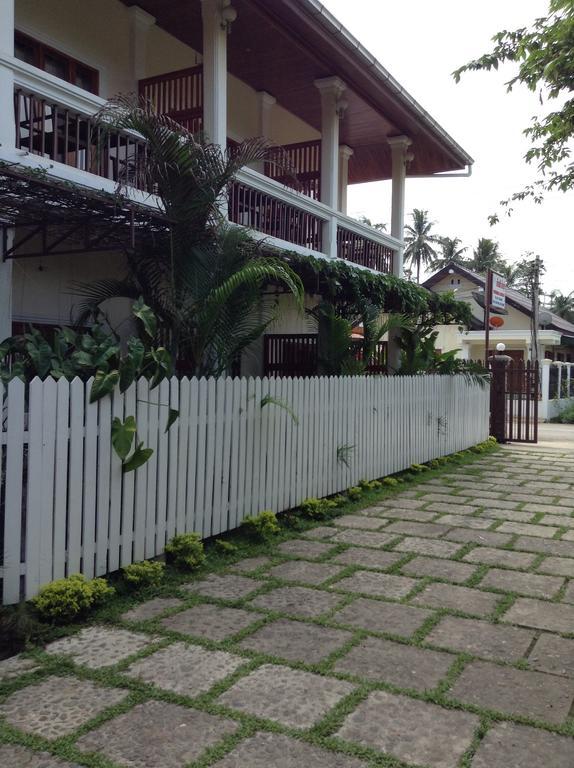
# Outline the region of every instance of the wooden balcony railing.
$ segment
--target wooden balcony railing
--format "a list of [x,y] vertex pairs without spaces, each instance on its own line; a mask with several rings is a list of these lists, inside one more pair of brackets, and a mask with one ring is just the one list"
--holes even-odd
[[191,132],[196,133],[202,130],[203,124],[203,69],[202,64],[194,67],[167,73],[139,81],[139,94],[150,102],[158,113],[167,115]]
[[[306,377],[318,374],[318,336],[315,332],[304,334],[265,334],[264,339],[264,376],[275,376]],[[387,342],[382,341],[377,343],[374,354],[366,365],[366,373],[373,375],[382,375],[387,373]],[[361,339],[351,339],[350,347],[356,360],[363,360],[363,348]]]
[[337,232],[337,257],[362,265],[381,273],[393,273],[393,249],[383,243],[363,234],[352,231],[339,225]]
[[288,187],[292,188],[315,200],[320,200],[321,158],[321,140],[296,143],[282,146],[278,154],[277,162],[265,162],[265,175]]
[[122,181],[138,189],[143,189],[145,185],[141,169],[146,150],[145,142],[125,132],[114,130],[103,136],[100,128],[96,126],[93,116],[87,116],[47,99],[18,88],[14,92],[15,142],[17,148],[114,181]]

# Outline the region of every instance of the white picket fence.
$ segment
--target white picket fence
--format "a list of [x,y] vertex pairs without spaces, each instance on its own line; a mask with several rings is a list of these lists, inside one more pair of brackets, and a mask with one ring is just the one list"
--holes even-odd
[[[14,379],[0,394],[3,411],[1,439],[2,459],[2,487],[0,497],[0,532],[3,536],[2,599],[7,605],[35,595],[43,583],[81,571],[89,578],[162,553],[166,541],[176,533],[196,531],[206,538],[236,528],[246,516],[267,509],[279,512],[296,506],[307,497],[320,497],[340,492],[362,479],[378,478],[480,442],[488,437],[488,390],[458,377],[357,377],[290,379],[170,379],[151,391],[146,380],[140,380],[126,392],[89,404],[90,382],[34,379],[28,386]],[[111,444],[111,419],[136,415],[138,440],[154,450],[152,458],[136,472],[124,473]],[[181,416],[166,433],[168,408],[178,409]]]

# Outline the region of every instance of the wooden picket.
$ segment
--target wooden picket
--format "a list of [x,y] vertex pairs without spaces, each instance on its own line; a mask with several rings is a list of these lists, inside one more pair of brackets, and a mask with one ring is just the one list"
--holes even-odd
[[[236,528],[246,516],[269,508],[277,512],[299,505],[306,497],[336,494],[363,479],[377,478],[477,443],[488,437],[488,390],[459,377],[369,377],[172,379],[153,389],[145,379],[96,403],[89,403],[90,382],[34,379],[28,386],[16,379],[0,389],[3,419],[0,440],[4,487],[0,495],[0,531],[4,545],[0,565],[2,603],[11,604],[34,596],[44,583],[80,571],[90,578],[162,553],[166,542],[176,533],[195,531],[205,538]],[[135,472],[124,472],[110,441],[113,419],[130,415],[137,419],[137,441],[155,450],[150,460]],[[166,433],[169,408],[179,410],[178,418]]]

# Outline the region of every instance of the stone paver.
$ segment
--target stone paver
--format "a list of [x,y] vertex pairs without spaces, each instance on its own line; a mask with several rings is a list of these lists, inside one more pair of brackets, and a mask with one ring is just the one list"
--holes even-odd
[[546,525],[559,527],[574,528],[574,518],[564,515],[559,515],[553,514],[551,515],[545,515],[539,522],[540,525]]
[[561,556],[574,558],[574,542],[553,540],[549,540],[535,537],[519,536],[513,546],[514,550],[523,550],[528,552],[532,552],[557,556]]
[[379,517],[387,519],[420,522],[430,522],[436,517],[436,513],[418,509],[406,509],[394,507],[389,507],[385,508],[376,508],[376,510],[368,514],[374,517]]
[[551,634],[542,634],[536,643],[529,656],[529,663],[532,668],[539,671],[562,675],[568,677],[574,678],[574,640],[564,638]]
[[553,538],[558,531],[558,528],[547,525],[538,525],[513,522],[503,522],[496,530],[501,532],[529,536],[535,536],[548,539]]
[[119,703],[128,696],[128,691],[98,685],[89,681],[85,681],[70,677],[61,677],[51,676],[37,684],[28,686],[13,693],[0,705],[0,716],[4,716],[8,724],[22,731],[49,739],[54,739],[71,734],[82,725],[97,716],[106,709]]
[[491,624],[487,622],[455,617],[444,617],[440,622],[425,639],[425,643],[490,659],[511,662],[516,661],[525,656],[534,638],[534,633],[525,629]]
[[520,597],[504,615],[503,621],[510,623],[562,633],[574,633],[574,606],[552,603]]
[[389,524],[384,532],[390,533],[433,538],[437,538],[441,536],[449,530],[449,526],[430,523],[420,523],[405,521],[400,521]]
[[319,748],[281,734],[260,732],[240,743],[229,755],[214,764],[212,768],[366,768],[366,764],[359,759]]
[[330,551],[333,547],[333,543],[326,543],[322,541],[309,541],[302,539],[296,539],[283,542],[276,548],[283,554],[310,559],[314,559],[322,557],[325,553]]
[[535,514],[519,510],[511,510],[496,508],[492,505],[480,514],[480,519],[489,519],[491,523],[495,520],[506,520],[521,523],[530,523]]
[[441,583],[434,583],[427,586],[422,592],[417,594],[410,602],[412,604],[437,608],[444,608],[458,611],[477,616],[484,617],[492,613],[500,599],[500,596],[469,588]]
[[479,531],[470,529],[454,528],[448,532],[445,536],[447,540],[463,543],[474,543],[487,546],[501,547],[510,543],[512,539],[512,535],[507,533],[499,533],[496,531]]
[[247,661],[245,659],[222,651],[214,651],[182,643],[175,643],[131,664],[123,674],[138,680],[152,684],[158,688],[193,697],[208,690],[215,684],[234,672]]
[[154,619],[162,615],[168,611],[184,605],[183,601],[177,598],[155,598],[138,605],[121,615],[122,620],[138,622]]
[[224,640],[243,630],[261,618],[259,614],[242,609],[222,607],[208,604],[201,604],[162,620],[161,625],[166,629],[186,635],[218,641]]
[[392,535],[377,531],[365,531],[353,529],[346,529],[341,531],[330,541],[338,543],[342,543],[360,546],[378,548],[382,547],[388,544],[392,541],[397,538],[397,534]]
[[491,588],[530,596],[550,599],[555,596],[562,586],[565,580],[560,577],[550,576],[492,568],[481,581],[479,586],[486,589]]
[[502,667],[489,662],[475,661],[466,667],[450,691],[450,695],[461,702],[513,715],[528,717],[554,724],[562,724],[567,717],[574,697],[574,681],[537,672],[519,670],[508,667]]
[[564,603],[574,604],[574,581],[570,581],[567,586],[564,593],[562,599]]
[[463,563],[422,556],[417,556],[402,567],[401,572],[409,576],[426,577],[430,577],[449,581],[455,583],[462,583],[471,577],[478,570],[474,566]]
[[463,557],[464,562],[469,562],[524,570],[529,568],[535,561],[537,555],[525,553],[480,546],[472,550]]
[[33,672],[41,667],[35,660],[26,658],[20,655],[17,655],[0,661],[0,681],[10,680],[19,676]]
[[311,673],[268,664],[260,667],[234,684],[231,688],[220,696],[217,701],[227,707],[278,722],[289,727],[304,729],[310,728],[323,717],[346,696],[355,691],[355,686],[348,682],[325,677]]
[[341,600],[340,596],[304,587],[287,586],[275,589],[252,600],[252,605],[259,608],[281,612],[298,617],[317,617],[337,607]]
[[464,516],[453,514],[445,514],[436,521],[444,526],[453,527],[464,527],[479,530],[486,530],[493,524],[493,520],[491,520],[470,516]]
[[417,581],[413,579],[401,576],[363,571],[358,571],[353,574],[336,582],[332,585],[332,589],[341,590],[343,591],[397,599],[404,597],[417,585]]
[[388,507],[394,510],[398,508],[409,509],[413,510],[421,508],[426,503],[426,499],[414,499],[404,498],[401,496],[397,496],[383,501],[375,507],[368,509],[379,509]]
[[271,568],[268,572],[270,576],[287,581],[302,582],[307,584],[318,585],[342,572],[343,568],[336,565],[311,562],[299,560],[294,560],[277,565]]
[[537,569],[538,572],[543,573],[574,578],[574,559],[549,556],[544,559]]
[[137,653],[153,642],[154,638],[149,635],[132,632],[127,630],[98,626],[90,626],[81,630],[76,634],[54,641],[46,646],[45,650],[48,654],[70,656],[74,663],[93,669],[97,669],[115,664],[124,659]]
[[352,633],[345,630],[325,627],[285,619],[281,619],[265,625],[241,642],[240,646],[245,649],[293,661],[301,661],[311,664],[320,662],[332,653],[338,650],[353,638]]
[[329,526],[319,526],[305,532],[305,537],[312,539],[323,540],[332,538],[338,531],[337,527]]
[[506,722],[494,724],[480,743],[472,762],[472,768],[571,768],[574,764],[574,740],[560,735],[522,725],[517,725]]
[[229,569],[241,573],[251,573],[267,565],[272,561],[268,556],[258,556],[256,557],[250,557],[233,564],[229,566]]
[[561,540],[563,541],[570,542],[574,542],[574,530],[570,529],[562,535]]
[[461,549],[461,545],[442,540],[435,540],[416,537],[407,537],[394,547],[392,551],[408,552],[437,557],[449,558],[455,555]]
[[67,762],[53,756],[46,752],[36,752],[23,746],[15,744],[0,744],[0,765],[10,768],[81,768],[78,764]]
[[367,598],[357,598],[333,615],[332,620],[338,623],[368,630],[372,632],[386,633],[403,637],[410,638],[433,613],[429,610],[400,604],[371,600]]
[[261,582],[250,578],[233,574],[222,575],[212,574],[202,581],[193,582],[183,588],[190,592],[206,597],[232,601],[242,599],[261,587]]
[[402,644],[379,638],[369,637],[353,648],[335,664],[335,671],[377,682],[381,681],[403,688],[416,690],[420,692],[435,688],[448,671],[455,659],[452,655]]
[[478,716],[465,712],[445,709],[437,705],[382,691],[374,691],[347,717],[336,735],[345,740],[385,752],[405,762],[437,768],[457,768],[464,753],[471,744],[474,732],[479,723]]
[[391,567],[405,557],[403,554],[359,547],[350,547],[343,552],[332,558],[332,562],[347,565],[354,565],[382,570]]
[[352,528],[372,530],[376,530],[383,527],[387,522],[386,520],[375,517],[362,515],[352,515],[342,515],[334,520],[334,525],[346,528]]
[[452,497],[450,503],[440,502],[435,502],[424,509],[435,512],[450,513],[460,515],[472,515],[477,512],[477,507],[469,504],[456,504],[456,498]]
[[83,752],[95,752],[103,755],[117,764],[129,768],[182,768],[238,729],[239,724],[230,719],[164,702],[148,701],[136,706],[126,713],[115,718],[79,739],[78,746]]

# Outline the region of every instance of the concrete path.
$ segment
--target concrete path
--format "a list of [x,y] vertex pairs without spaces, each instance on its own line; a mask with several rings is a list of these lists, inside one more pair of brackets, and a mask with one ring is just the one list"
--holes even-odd
[[574,768],[574,451],[548,453],[540,448],[527,452],[510,448],[407,489],[377,506],[344,516],[278,546],[267,556],[244,561],[222,573],[190,584],[176,595],[142,603],[107,626],[91,626],[49,645],[42,657],[1,663],[0,671],[13,687],[0,708],[11,744],[0,745],[0,764],[18,768],[63,768],[78,765],[156,768],[397,768],[410,765],[437,768]]

